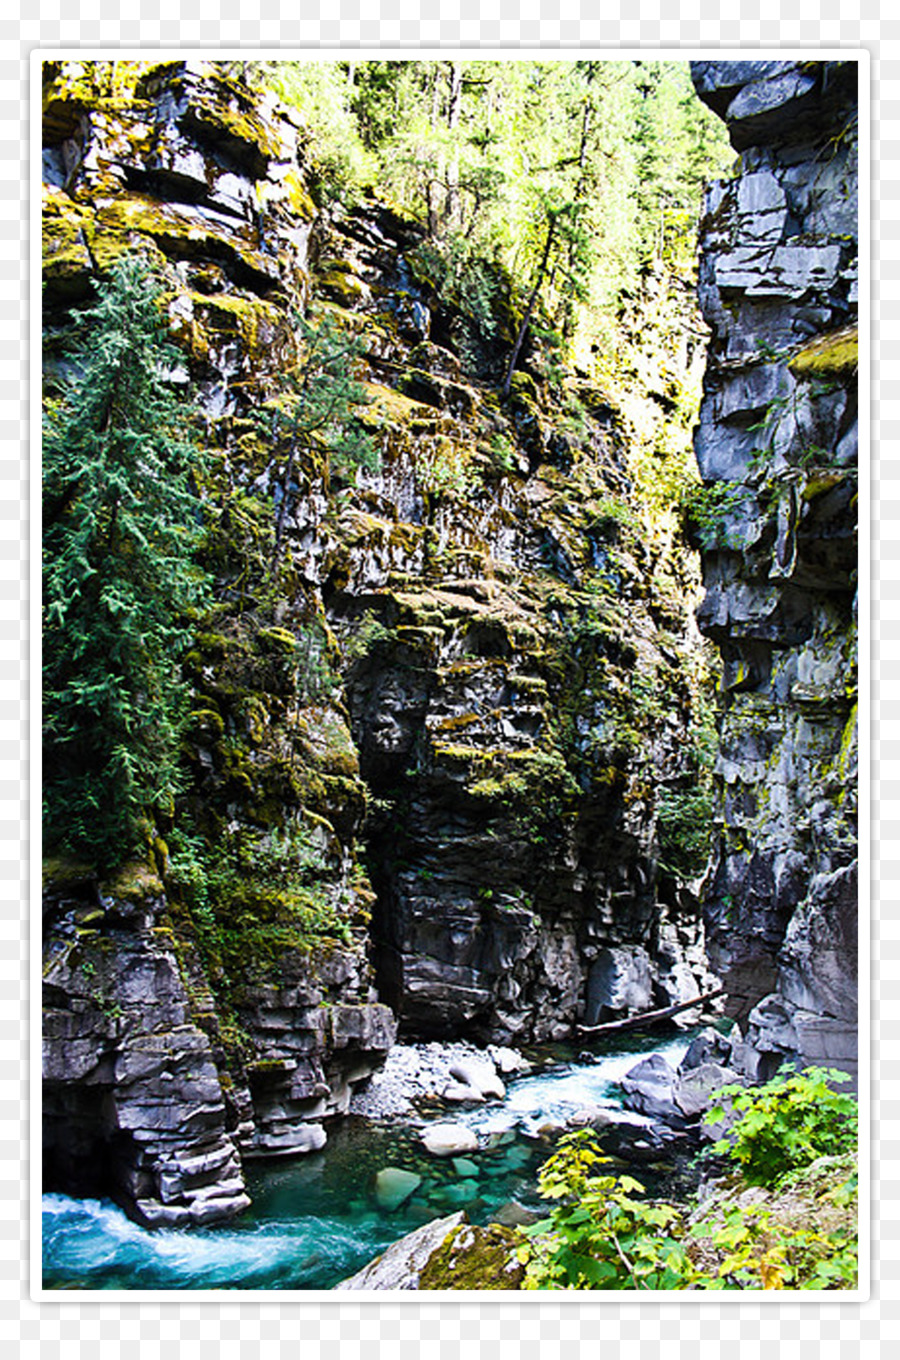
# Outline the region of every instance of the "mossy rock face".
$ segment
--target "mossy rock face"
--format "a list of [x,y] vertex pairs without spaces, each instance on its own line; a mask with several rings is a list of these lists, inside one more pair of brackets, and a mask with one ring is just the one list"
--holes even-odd
[[798,378],[817,378],[850,379],[858,373],[858,327],[851,326],[818,337],[803,348],[790,360],[789,369]]
[[51,185],[44,185],[42,205],[42,275],[46,285],[53,294],[73,299],[89,292],[92,263],[85,235],[90,223],[89,214],[78,207],[62,190]]
[[421,1274],[418,1287],[422,1290],[519,1290],[526,1268],[515,1257],[519,1239],[513,1231],[498,1224],[491,1224],[485,1227],[462,1223],[453,1230],[428,1260]]
[[101,895],[115,902],[124,902],[158,908],[163,899],[164,892],[163,885],[158,875],[146,861],[133,861],[126,864],[112,877],[103,881],[100,886]]
[[343,306],[350,307],[368,300],[371,291],[363,280],[347,269],[342,269],[336,265],[317,276],[317,282],[320,289],[330,298]]

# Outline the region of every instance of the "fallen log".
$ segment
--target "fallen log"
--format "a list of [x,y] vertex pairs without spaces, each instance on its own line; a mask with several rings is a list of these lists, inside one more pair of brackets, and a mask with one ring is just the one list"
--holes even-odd
[[688,1009],[716,999],[725,994],[724,988],[720,988],[688,1001],[662,1009],[595,1026],[577,1026],[581,1034],[609,1033],[627,1029],[637,1028],[658,1023]]

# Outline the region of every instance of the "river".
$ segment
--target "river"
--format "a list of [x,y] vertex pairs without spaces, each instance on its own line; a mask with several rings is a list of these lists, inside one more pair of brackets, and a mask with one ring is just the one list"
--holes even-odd
[[[622,1114],[618,1081],[642,1054],[657,1050],[677,1066],[691,1036],[684,1032],[662,1042],[634,1034],[597,1048],[592,1058],[555,1049],[538,1071],[509,1082],[505,1101],[468,1110],[379,1123],[352,1116],[334,1127],[322,1152],[279,1162],[251,1163],[245,1171],[253,1206],[233,1224],[208,1229],[149,1231],[133,1223],[113,1202],[49,1194],[42,1197],[44,1288],[59,1290],[324,1290],[355,1272],[392,1242],[427,1221],[464,1208],[471,1222],[486,1222],[512,1202],[529,1212],[543,1208],[536,1187],[536,1171],[552,1150],[552,1140],[538,1132],[549,1123],[562,1124],[584,1106],[605,1106],[618,1121]],[[691,1179],[684,1140],[661,1143],[644,1119],[635,1116],[602,1132],[605,1147],[650,1189],[675,1193]],[[464,1122],[478,1134],[479,1152],[451,1160],[431,1157],[418,1141],[424,1122]],[[392,1210],[379,1205],[374,1192],[375,1175],[389,1165],[420,1175],[422,1181],[403,1204]]]

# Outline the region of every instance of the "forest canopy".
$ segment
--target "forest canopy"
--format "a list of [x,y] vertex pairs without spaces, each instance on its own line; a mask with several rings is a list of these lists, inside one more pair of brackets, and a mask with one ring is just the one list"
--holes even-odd
[[372,188],[427,227],[431,269],[445,286],[464,290],[488,321],[497,270],[509,281],[523,306],[536,281],[541,285],[542,309],[575,350],[602,339],[623,296],[636,289],[642,272],[660,264],[688,274],[693,268],[697,223],[703,184],[726,171],[734,159],[723,124],[695,97],[687,62],[582,60],[530,61],[452,58],[440,61],[329,61],[242,63],[244,77],[269,87],[301,114],[319,201],[349,198]]

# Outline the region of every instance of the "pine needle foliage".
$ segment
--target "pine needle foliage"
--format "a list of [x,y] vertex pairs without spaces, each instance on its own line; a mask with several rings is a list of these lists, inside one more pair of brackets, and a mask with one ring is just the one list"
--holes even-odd
[[83,314],[83,331],[69,361],[73,377],[45,417],[43,436],[43,719],[46,846],[89,860],[101,871],[115,865],[135,847],[144,817],[170,809],[176,788],[178,744],[184,693],[177,663],[189,639],[188,616],[199,603],[203,585],[192,555],[199,535],[200,506],[190,479],[199,454],[190,432],[190,408],[165,377],[179,367],[179,355],[167,338],[159,304],[162,287],[141,259],[125,257],[98,289],[99,300]]

